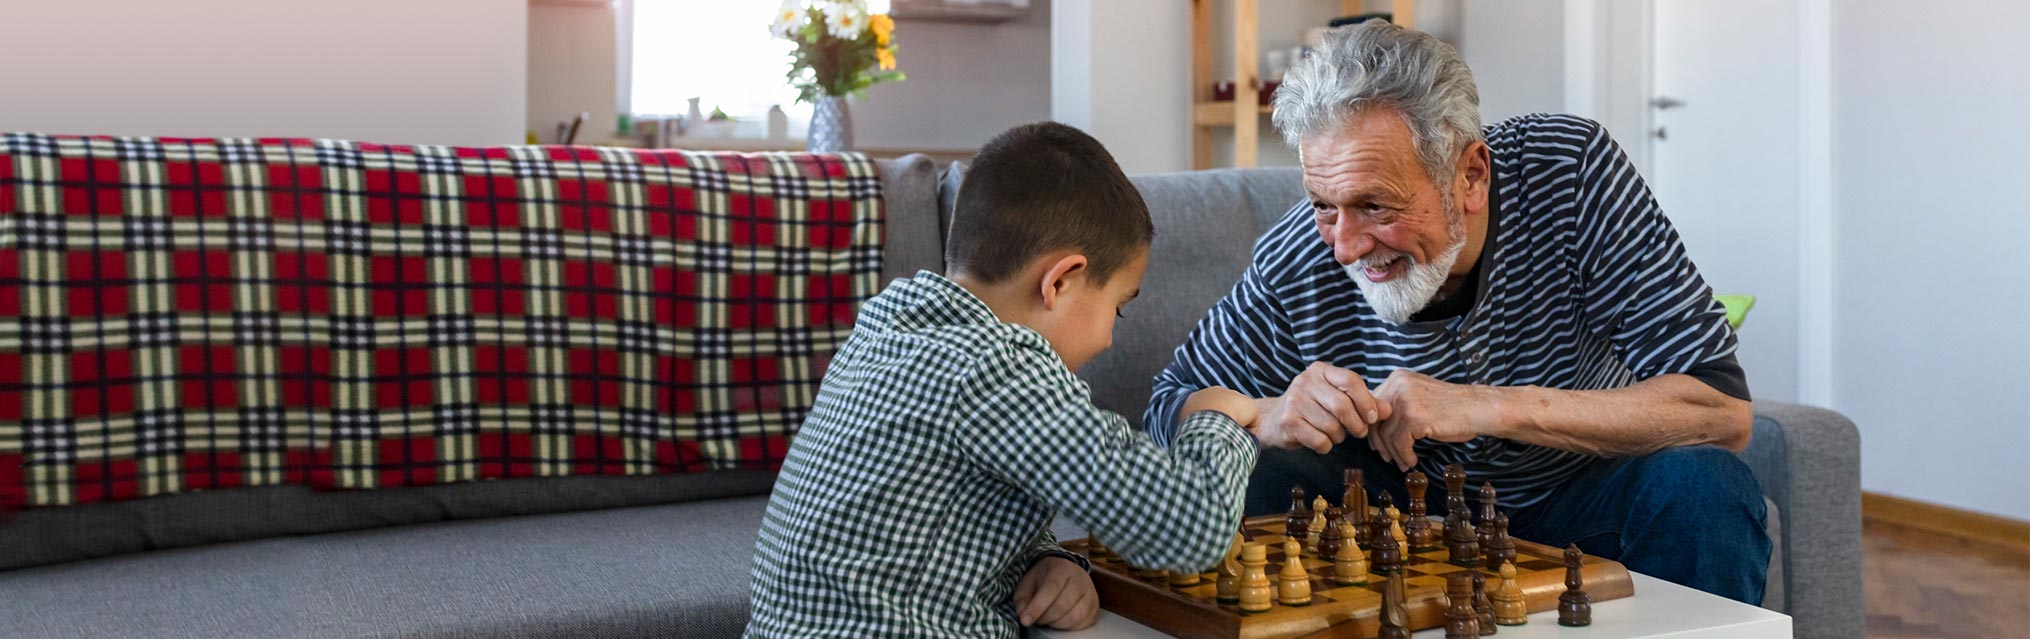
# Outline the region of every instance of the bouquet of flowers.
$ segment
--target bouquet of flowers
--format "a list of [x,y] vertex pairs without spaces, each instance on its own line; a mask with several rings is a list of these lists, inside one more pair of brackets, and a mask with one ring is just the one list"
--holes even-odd
[[884,14],[869,14],[864,0],[785,0],[770,30],[774,36],[795,42],[788,79],[800,92],[799,101],[816,102],[820,98],[863,94],[866,88],[880,82],[905,80],[904,74],[896,69],[893,19]]

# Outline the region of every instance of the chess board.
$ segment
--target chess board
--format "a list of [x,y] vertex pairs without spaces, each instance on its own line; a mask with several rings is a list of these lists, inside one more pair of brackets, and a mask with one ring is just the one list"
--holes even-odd
[[[1175,637],[1191,639],[1366,639],[1378,636],[1381,595],[1387,578],[1371,573],[1365,585],[1343,586],[1332,579],[1332,562],[1308,555],[1301,560],[1312,577],[1312,602],[1303,606],[1274,605],[1267,612],[1243,613],[1236,605],[1216,602],[1216,572],[1204,572],[1197,586],[1171,587],[1167,576],[1142,579],[1134,568],[1111,554],[1094,561],[1092,575],[1103,608]],[[1417,630],[1444,626],[1445,590],[1445,574],[1470,569],[1449,564],[1444,549],[1405,554],[1408,627]],[[1517,580],[1531,613],[1556,610],[1559,595],[1564,591],[1562,551],[1516,538]],[[1587,592],[1594,603],[1634,595],[1628,570],[1616,562],[1586,555],[1580,568]],[[1246,519],[1243,531],[1251,543],[1265,543],[1271,581],[1284,562],[1285,515],[1271,515]],[[1063,548],[1091,557],[1087,539],[1064,542]],[[1485,570],[1489,590],[1500,580],[1496,574]]]

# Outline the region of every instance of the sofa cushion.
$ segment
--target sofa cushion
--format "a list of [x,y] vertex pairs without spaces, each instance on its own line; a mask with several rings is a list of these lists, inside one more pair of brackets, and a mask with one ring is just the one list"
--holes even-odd
[[135,500],[27,510],[10,515],[0,526],[0,571],[128,553],[274,537],[490,517],[651,505],[768,494],[776,475],[772,471],[735,471],[626,477],[586,476],[510,479],[364,491],[318,491],[300,486],[283,485],[178,494]]
[[254,485],[374,488],[507,477],[652,474],[776,466],[812,400],[830,354],[851,330],[856,305],[879,289],[883,234],[879,179],[875,164],[860,155],[742,154],[574,147],[455,148],[294,139],[158,139],[11,134],[0,140],[0,180],[15,197],[0,199],[0,506],[52,506]]
[[747,618],[750,560],[766,499],[755,497],[671,505],[444,523],[189,548],[0,573],[0,637],[78,636],[109,639],[171,637],[455,637],[471,639],[565,637],[737,637]]

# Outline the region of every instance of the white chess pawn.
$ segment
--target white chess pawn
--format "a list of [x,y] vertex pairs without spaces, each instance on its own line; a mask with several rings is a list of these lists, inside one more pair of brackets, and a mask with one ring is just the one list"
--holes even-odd
[[1285,560],[1279,577],[1278,602],[1284,605],[1298,606],[1311,603],[1310,577],[1303,565],[1302,549],[1294,538],[1285,542]]

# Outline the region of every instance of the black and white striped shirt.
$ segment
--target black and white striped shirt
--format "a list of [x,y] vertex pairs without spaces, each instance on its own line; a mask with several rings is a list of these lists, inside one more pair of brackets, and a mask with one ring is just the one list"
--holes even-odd
[[[1250,266],[1232,291],[1212,308],[1175,353],[1175,361],[1157,377],[1145,425],[1159,442],[1169,441],[1177,411],[1191,391],[1219,384],[1259,398],[1281,395],[1291,380],[1315,360],[1350,369],[1377,386],[1395,369],[1408,368],[1451,383],[1586,390],[1615,388],[1664,374],[1688,373],[1730,395],[1746,399],[1746,382],[1734,357],[1737,337],[1635,168],[1597,122],[1564,115],[1529,115],[1486,127],[1495,170],[1488,242],[1482,257],[1476,298],[1463,316],[1393,325],[1380,319],[1314,228],[1310,202],[1300,202],[1257,241]],[[1593,458],[1588,455],[1486,436],[1459,445],[1420,440],[1415,447],[1423,471],[1437,476],[1448,463],[1464,463],[1474,483],[1493,481],[1506,508],[1531,506]]]

